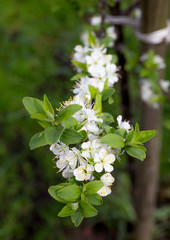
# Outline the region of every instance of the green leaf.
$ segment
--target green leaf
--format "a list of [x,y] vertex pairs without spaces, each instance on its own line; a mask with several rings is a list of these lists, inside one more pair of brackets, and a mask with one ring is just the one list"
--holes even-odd
[[125,149],[127,153],[131,156],[143,161],[146,157],[145,151],[139,148],[140,147],[126,146]]
[[74,117],[70,117],[70,118],[62,122],[65,128],[72,128],[76,127],[79,123],[78,122]]
[[31,118],[40,120],[45,121],[50,121],[47,115],[45,114],[47,113],[35,113],[37,114],[33,114],[32,113]]
[[108,100],[109,105],[110,104],[113,104],[114,102],[113,98],[112,97],[111,95]]
[[130,142],[132,139],[134,134],[134,130],[132,128],[128,134],[127,134],[126,138],[126,142]]
[[56,143],[60,138],[64,130],[64,127],[62,126],[58,126],[54,127],[49,127],[45,129],[45,135],[46,143],[51,145],[52,144]]
[[90,47],[96,45],[96,39],[93,33],[91,32],[89,32],[88,39],[89,45]]
[[104,112],[103,112],[100,117],[101,118],[103,119],[103,123],[108,124],[113,123],[114,122],[114,118],[113,117],[110,113]]
[[157,135],[158,131],[156,130],[147,130],[145,131],[141,131],[139,136],[137,140],[142,143],[144,143],[148,141],[152,138]]
[[83,216],[86,217],[92,217],[96,216],[98,212],[91,204],[84,200],[81,200],[79,204],[80,211]]
[[114,148],[123,148],[125,146],[124,139],[120,136],[119,135],[110,133],[111,134],[108,134],[102,138],[101,137],[101,142],[102,144],[106,144]]
[[101,42],[101,44],[104,44],[106,48],[110,45],[109,44],[113,42],[114,41],[113,37],[108,36],[104,38]]
[[29,145],[30,149],[32,150],[39,147],[46,145],[46,141],[44,131],[42,132],[36,133],[31,139]]
[[102,197],[98,194],[96,193],[94,194],[86,195],[87,198],[89,203],[93,205],[102,205],[103,203]]
[[93,86],[89,85],[89,90],[91,97],[91,99],[95,99],[96,95],[98,94],[98,90]]
[[87,132],[84,130],[82,130],[78,133],[81,134],[82,138],[81,141],[85,141],[87,138]]
[[49,122],[45,121],[41,120],[43,121],[39,120],[40,121],[36,121],[45,129],[48,127],[51,127],[51,124]]
[[72,63],[77,67],[84,71],[87,71],[87,67],[85,63],[80,62],[73,60],[72,59]]
[[72,129],[68,128],[70,129],[65,129],[62,135],[61,136],[60,140],[64,143],[69,145],[70,144],[75,144],[81,142],[81,141],[83,138],[81,134],[76,131],[77,130]]
[[104,84],[104,90],[107,89],[108,89],[108,78],[107,78]]
[[44,106],[43,102],[35,98],[29,97],[24,97],[22,101],[26,109],[30,114],[30,115],[39,114],[45,114]]
[[53,117],[54,115],[54,110],[51,104],[46,95],[44,95],[44,107],[45,111],[46,111],[52,114]]
[[81,72],[83,73],[79,73],[75,75],[71,78],[71,82],[72,81],[78,80],[83,77],[88,76],[88,73],[86,72]]
[[63,203],[67,203],[68,201],[61,198],[57,196],[57,191],[63,188],[65,186],[61,185],[62,186],[57,185],[55,186],[50,186],[48,190],[49,194],[56,200],[59,202]]
[[65,187],[57,191],[57,196],[61,198],[70,202],[75,202],[80,198],[81,194],[81,188],[75,184],[73,184],[73,185]]
[[125,138],[125,137],[127,134],[126,130],[122,128],[123,129],[120,129],[116,130],[116,134],[124,138]]
[[94,110],[98,112],[99,113],[103,112],[102,111],[102,96],[99,92],[96,96],[95,101]]
[[71,216],[72,223],[73,222],[75,227],[78,227],[81,223],[83,219],[83,217],[79,209]]
[[59,123],[68,119],[75,113],[81,109],[83,107],[77,104],[72,104],[68,106],[61,110],[60,111],[58,115],[57,116],[57,123]]
[[77,208],[74,208],[73,205],[68,203],[67,205],[63,207],[63,208],[58,214],[59,217],[65,217],[73,215],[76,211],[78,207],[78,203],[77,206]]
[[115,89],[113,88],[110,88],[103,90],[102,95],[102,101],[104,101],[108,99],[110,97],[115,93]]
[[86,194],[93,194],[100,190],[103,186],[103,182],[98,180],[96,180],[91,182],[90,182],[85,185],[86,187],[85,195]]

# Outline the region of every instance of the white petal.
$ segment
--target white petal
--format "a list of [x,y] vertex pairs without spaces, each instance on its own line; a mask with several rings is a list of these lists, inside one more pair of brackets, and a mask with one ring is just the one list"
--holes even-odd
[[104,168],[106,172],[112,172],[114,168],[113,167],[112,165],[108,164],[104,164]]
[[108,154],[104,159],[104,161],[110,164],[114,162],[115,160],[115,156],[112,154]]
[[95,168],[96,172],[102,172],[103,168],[103,165],[101,163],[97,163],[96,165],[95,163]]
[[102,196],[104,197],[105,196],[109,195],[111,193],[111,189],[109,187],[105,186],[101,188],[97,193]]

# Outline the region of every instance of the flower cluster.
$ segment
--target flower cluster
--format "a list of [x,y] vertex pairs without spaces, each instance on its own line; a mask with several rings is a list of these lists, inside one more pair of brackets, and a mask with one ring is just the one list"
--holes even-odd
[[156,55],[153,51],[149,51],[149,52],[144,54],[140,57],[140,61],[141,61],[144,67],[141,72],[142,79],[140,81],[140,86],[141,99],[146,103],[155,108],[158,108],[160,103],[163,98],[163,93],[168,93],[170,84],[170,82],[162,79],[160,81],[157,70],[163,69],[167,66],[166,65],[162,57],[158,55]]
[[[76,104],[80,105],[82,108],[71,116],[77,121],[79,128],[77,132],[86,131],[87,139],[76,146],[72,147],[63,143],[61,140],[56,143],[51,145],[50,150],[55,154],[56,164],[57,168],[61,171],[64,178],[74,177],[78,181],[92,181],[96,179],[96,177],[102,181],[104,185],[98,192],[101,196],[106,196],[111,193],[111,186],[114,181],[114,177],[110,174],[115,170],[113,166],[117,156],[117,150],[106,144],[102,144],[100,140],[106,133],[102,126],[103,122],[103,115],[99,113],[101,109],[97,109],[89,102],[92,98],[91,94],[89,90],[89,86],[93,86],[100,93],[102,93],[107,81],[107,89],[113,86],[118,80],[117,66],[112,61],[112,55],[106,53],[106,47],[97,43],[90,47],[77,45],[74,50],[76,50],[72,58],[76,61],[85,64],[87,70],[86,72],[87,76],[81,77],[74,87],[73,92],[75,95],[71,100],[64,102],[59,110],[59,112],[69,105]],[[131,128],[130,124],[126,121],[122,121],[122,116],[120,115],[117,119],[117,128],[124,129],[128,133]],[[81,73],[81,69],[77,68],[77,71]]]
[[[118,72],[117,74],[118,69],[116,65],[113,61],[113,56],[110,54],[106,54],[106,49],[104,45],[100,45],[89,47],[84,47],[80,45],[78,45],[74,48],[75,52],[73,56],[73,60],[83,63],[86,65],[87,71],[88,76],[83,77],[78,81],[73,90],[73,93],[87,100],[91,100],[90,99],[89,85],[94,87],[101,93],[104,89],[106,81],[109,88],[114,86],[113,85],[118,81]],[[79,73],[82,69],[78,69]]]

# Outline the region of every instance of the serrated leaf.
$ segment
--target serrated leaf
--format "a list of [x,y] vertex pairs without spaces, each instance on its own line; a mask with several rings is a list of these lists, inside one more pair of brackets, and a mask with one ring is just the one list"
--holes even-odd
[[101,42],[101,44],[104,44],[106,48],[110,45],[109,44],[113,42],[114,41],[113,37],[108,36],[104,38]]
[[45,129],[48,127],[51,127],[51,124],[49,122],[45,121],[44,121],[38,120],[40,121],[36,121]]
[[72,104],[59,111],[59,114],[57,116],[57,123],[61,123],[61,122],[66,120],[70,118],[71,116],[82,108],[83,107],[77,104]]
[[83,77],[88,76],[88,73],[86,72],[81,72],[83,73],[79,73],[75,75],[71,78],[71,82],[72,81],[78,80]]
[[31,139],[29,145],[30,149],[32,150],[39,147],[46,145],[46,143],[44,131],[42,132],[36,133]]
[[113,104],[114,102],[114,100],[112,96],[110,96],[108,100],[109,105],[110,104]]
[[98,192],[96,191],[99,191],[103,186],[103,182],[98,180],[96,180],[91,182],[90,182],[86,184],[86,188],[85,195],[88,194],[93,194]]
[[72,128],[76,127],[79,123],[74,117],[70,117],[70,118],[62,122],[65,128]]
[[83,138],[81,134],[76,131],[77,130],[72,129],[68,128],[70,129],[65,129],[62,135],[61,136],[60,140],[64,143],[69,145],[70,144],[75,144],[81,142],[81,141]]
[[56,143],[60,138],[64,130],[64,127],[62,126],[58,126],[54,127],[49,127],[45,129],[45,135],[46,143],[51,145],[52,144]]
[[57,196],[61,198],[62,199],[66,200],[70,202],[75,202],[80,198],[81,194],[81,188],[75,184],[73,184],[73,185],[65,187],[57,191]]
[[93,86],[89,85],[89,90],[91,97],[91,99],[95,99],[96,95],[98,94],[98,90]]
[[37,114],[33,114],[32,113],[31,118],[44,121],[49,121],[49,119],[47,115],[45,114],[47,113],[35,113]]
[[138,139],[137,140],[142,143],[144,143],[148,141],[153,138],[153,137],[157,135],[158,131],[156,130],[148,130],[144,131],[141,131]]
[[110,133],[111,134],[108,134],[102,138],[101,137],[101,142],[102,144],[106,144],[114,148],[123,148],[125,146],[124,139],[120,136],[119,135]]
[[102,205],[103,203],[102,197],[98,194],[96,193],[94,194],[87,195],[89,194],[86,195],[86,196],[88,200],[89,203],[93,205]]
[[72,63],[77,67],[84,71],[87,71],[87,67],[85,63],[80,62],[73,60],[72,59]]
[[98,211],[89,203],[87,202],[89,201],[81,200],[79,204],[80,211],[83,217],[93,217],[97,215]]
[[116,130],[116,134],[124,138],[125,138],[125,137],[127,134],[126,130],[122,128],[123,129],[120,129]]
[[98,112],[99,113],[103,112],[102,111],[102,95],[99,93],[98,93],[95,98],[95,101],[94,110]]
[[131,156],[143,161],[146,157],[145,151],[137,147],[131,146],[126,146],[125,149],[127,153]]
[[71,219],[75,227],[78,227],[81,223],[83,219],[83,217],[79,209],[71,216]]
[[49,112],[53,115],[51,116],[54,116],[54,110],[51,104],[46,95],[44,95],[44,107],[45,111]]
[[95,46],[96,44],[96,39],[93,33],[91,32],[89,32],[88,38],[89,46],[92,47],[90,46]]
[[108,99],[110,97],[115,93],[115,89],[113,88],[110,88],[103,90],[102,95],[102,101],[104,101]]
[[[77,209],[74,209],[71,203],[70,205],[68,202],[68,204],[64,206],[60,212],[58,214],[59,217],[65,217],[73,215],[76,211]],[[78,209],[78,204],[77,203],[77,207]]]
[[48,190],[49,194],[56,200],[59,202],[63,203],[67,203],[68,201],[61,198],[57,196],[57,191],[63,188],[65,186],[61,186],[57,185],[58,186],[50,186]]
[[24,97],[22,101],[26,109],[30,114],[30,115],[37,114],[45,114],[44,106],[43,102],[38,99],[30,97]]
[[79,135],[80,133],[82,137],[81,141],[85,141],[87,138],[87,132],[85,130],[81,130],[80,132],[79,130]]

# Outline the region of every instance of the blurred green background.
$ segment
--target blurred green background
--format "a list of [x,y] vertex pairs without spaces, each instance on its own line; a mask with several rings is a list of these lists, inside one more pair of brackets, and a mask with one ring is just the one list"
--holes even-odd
[[[22,97],[27,96],[42,98],[45,92],[54,106],[58,107],[60,102],[67,99],[71,94],[70,90],[74,84],[69,80],[74,73],[70,61],[74,46],[79,43],[80,35],[84,28],[84,23],[88,21],[89,17],[99,12],[99,1],[95,0],[52,0],[43,0],[39,1],[31,0],[1,0],[0,5],[1,12],[0,17],[0,109],[1,116],[0,121],[0,204],[0,240],[56,240],[87,239],[91,240],[110,239],[120,240],[131,239],[130,235],[135,216],[130,194],[130,182],[126,168],[126,159],[116,165],[115,175],[116,181],[114,187],[113,194],[105,199],[104,207],[100,207],[98,217],[84,221],[80,228],[75,229],[69,219],[62,219],[57,217],[56,202],[49,195],[47,190],[50,185],[54,185],[60,181],[60,176],[56,175],[56,171],[52,162],[53,154],[46,148],[30,151],[28,146],[29,140],[33,134],[39,131],[39,126],[29,118],[22,104]],[[162,148],[157,209],[155,213],[155,227],[154,232],[156,240],[167,239],[170,235],[170,149],[169,145],[170,125],[170,109],[169,104],[164,105],[163,125]],[[134,52],[139,51],[139,43],[134,37],[131,29],[127,26],[124,31],[129,53],[131,59]],[[134,102],[138,97],[136,76],[134,72],[130,77],[130,84]],[[108,108],[113,113],[122,113],[118,105],[120,102],[118,85],[117,101]],[[166,57],[167,66],[166,79],[170,79],[170,47]],[[133,109],[134,115],[138,120],[137,108],[134,103]]]

